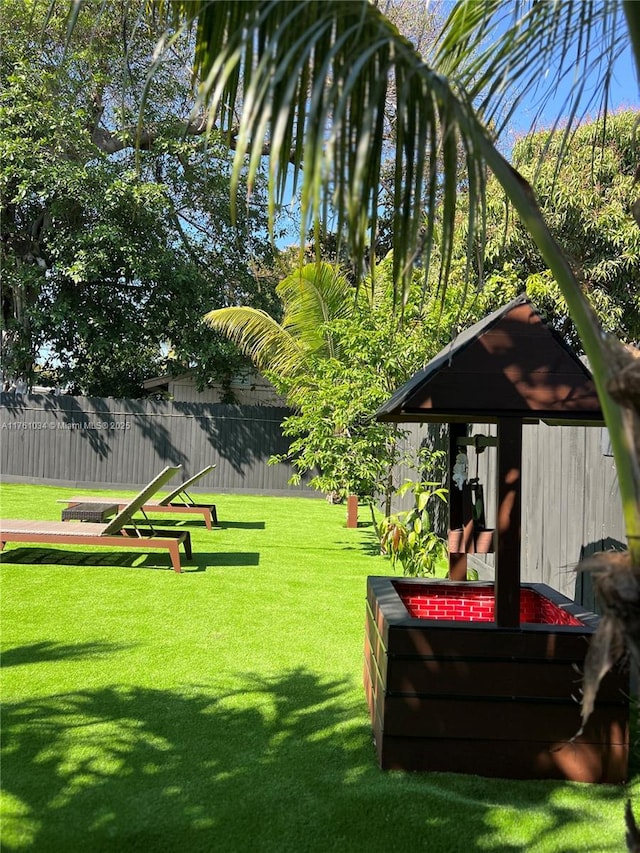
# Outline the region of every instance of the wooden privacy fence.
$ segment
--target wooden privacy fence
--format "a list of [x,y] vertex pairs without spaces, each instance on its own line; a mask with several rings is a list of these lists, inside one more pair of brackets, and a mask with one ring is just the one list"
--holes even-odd
[[[0,394],[0,469],[4,481],[39,482],[76,487],[135,488],[144,484],[166,464],[182,464],[185,477],[214,462],[217,467],[198,484],[202,491],[323,496],[304,484],[296,488],[288,483],[292,470],[288,464],[266,465],[270,456],[287,452],[289,440],[282,435],[281,422],[290,411],[285,408],[53,396],[21,396]],[[625,540],[617,478],[604,429],[581,427],[551,427],[542,424],[523,427],[522,581],[544,583],[593,609],[595,605],[588,576],[575,577],[574,566],[584,554],[623,545]],[[487,527],[495,526],[495,451],[489,447],[477,457],[477,474],[485,488]],[[408,424],[407,447],[443,446],[444,428],[439,425]],[[416,478],[416,472],[399,466],[395,474],[396,483]],[[492,559],[489,555],[480,567],[481,577],[492,577]],[[476,457],[472,447],[469,451],[470,476],[476,476]],[[491,434],[492,426],[479,425],[471,432]],[[395,503],[394,510],[406,508],[407,500]]]
[[39,395],[19,396],[3,392],[0,396],[0,463],[4,481],[39,482],[76,487],[135,488],[146,483],[167,464],[183,465],[179,477],[186,478],[211,463],[217,467],[198,484],[200,490],[320,496],[318,492],[305,485],[295,487],[287,484],[293,470],[287,464],[267,465],[270,456],[287,452],[289,442],[282,434],[281,423],[290,410],[282,408],[76,397]]

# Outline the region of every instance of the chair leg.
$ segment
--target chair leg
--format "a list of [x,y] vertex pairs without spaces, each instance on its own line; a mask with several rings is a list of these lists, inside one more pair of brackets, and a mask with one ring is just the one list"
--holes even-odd
[[174,570],[177,573],[181,573],[181,567],[178,540],[167,543],[168,548]]
[[183,545],[187,559],[192,559],[192,550],[190,532],[188,531],[183,531],[184,533]]

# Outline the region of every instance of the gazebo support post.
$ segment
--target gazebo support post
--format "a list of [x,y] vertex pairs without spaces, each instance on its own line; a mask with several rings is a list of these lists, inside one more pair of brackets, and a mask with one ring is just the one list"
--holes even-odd
[[497,471],[497,546],[495,552],[495,621],[498,627],[520,627],[521,535],[521,480],[522,458],[522,419],[517,417],[499,417],[497,430],[498,436]]
[[467,580],[467,553],[473,535],[472,518],[466,518],[465,508],[464,491],[457,488],[453,480],[453,471],[458,450],[458,438],[467,437],[467,423],[449,423],[448,482],[449,524],[449,531],[460,529],[462,533],[462,551],[449,551],[449,570],[448,577],[452,580]]

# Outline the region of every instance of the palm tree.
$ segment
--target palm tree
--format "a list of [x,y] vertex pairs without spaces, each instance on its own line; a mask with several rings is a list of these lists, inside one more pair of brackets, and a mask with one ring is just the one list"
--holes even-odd
[[[154,8],[176,27],[196,27],[195,69],[199,80],[199,105],[211,128],[216,128],[235,151],[231,198],[246,170],[251,184],[264,155],[268,155],[272,222],[278,204],[289,190],[288,175],[302,190],[301,234],[318,221],[329,198],[359,270],[375,233],[381,165],[388,153],[384,106],[392,80],[395,103],[393,130],[395,167],[393,240],[394,273],[400,292],[407,292],[414,260],[421,254],[426,271],[436,235],[441,259],[441,283],[446,284],[456,218],[461,165],[466,175],[468,245],[470,252],[482,244],[485,172],[491,170],[534,240],[562,292],[589,360],[610,434],[619,480],[629,551],[623,570],[605,575],[615,588],[615,573],[640,598],[640,363],[620,342],[604,334],[568,260],[554,240],[540,212],[532,189],[498,150],[495,134],[512,109],[546,80],[551,93],[560,80],[575,80],[574,93],[564,111],[573,120],[587,93],[587,82],[596,79],[600,103],[605,109],[614,59],[631,44],[640,74],[640,3],[586,0],[546,2],[514,0],[457,0],[444,29],[438,53],[427,62],[387,19],[377,5],[366,0],[243,0],[157,0]],[[626,621],[626,640],[640,661],[640,641]],[[613,643],[607,645],[597,676],[611,662]],[[608,624],[617,632],[619,611],[613,610]]]
[[281,323],[262,310],[240,306],[213,310],[205,315],[205,322],[232,340],[259,370],[272,372],[280,379],[281,389],[294,397],[297,384],[303,377],[310,357],[333,358],[338,356],[337,345],[326,325],[329,321],[350,317],[357,292],[338,269],[327,263],[305,265],[280,281],[276,290],[285,311]]
[[[280,281],[275,291],[283,306],[283,320],[279,322],[262,310],[241,306],[214,310],[205,315],[204,321],[236,344],[258,369],[268,374],[280,393],[286,394],[288,403],[300,414],[308,407],[310,398],[324,400],[321,387],[326,377],[336,383],[336,366],[352,363],[354,353],[345,353],[340,333],[336,333],[336,322],[362,319],[367,314],[377,322],[384,312],[384,296],[390,288],[379,288],[373,293],[368,282],[357,290],[341,272],[339,267],[325,262],[305,264]],[[368,501],[374,522],[373,496],[380,491],[384,496],[386,517],[391,513],[391,498],[394,491],[392,472],[399,455],[399,443],[405,433],[395,424],[378,425],[374,430],[366,429],[367,441],[359,433],[357,443],[353,431],[358,434],[362,424],[357,421],[370,410],[358,413],[358,407],[353,405],[354,387],[349,385],[349,412],[346,422],[336,418],[336,410],[329,407],[324,410],[320,432],[324,433],[329,423],[336,449],[326,451],[323,466],[317,462],[318,446],[306,447],[309,436],[308,421],[300,428],[294,415],[285,421],[285,434],[299,437],[290,447],[299,449],[296,458],[299,472],[317,471],[310,484],[343,497],[357,493]],[[387,394],[393,391],[397,377],[389,375],[379,362],[376,366],[376,379],[380,379]],[[390,325],[398,335],[403,324],[390,316]],[[334,386],[331,399],[340,401],[340,393]],[[351,453],[345,453],[343,447],[353,438]],[[377,387],[369,374],[367,388]],[[379,491],[374,487],[382,478],[385,484]],[[346,413],[338,402],[338,410],[343,419]]]

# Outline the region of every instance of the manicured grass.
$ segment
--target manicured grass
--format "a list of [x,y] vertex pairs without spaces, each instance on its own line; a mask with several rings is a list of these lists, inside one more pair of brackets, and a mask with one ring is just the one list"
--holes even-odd
[[[376,764],[361,678],[366,575],[391,573],[389,563],[379,556],[364,512],[358,530],[345,528],[345,508],[310,499],[215,495],[222,527],[209,533],[199,521],[188,520],[196,557],[175,575],[166,555],[99,549],[8,545],[2,555],[2,806],[2,845],[6,851],[252,851],[283,853],[290,851],[544,851],[562,853],[624,851],[623,802],[640,794],[637,774],[627,789],[621,787],[489,779],[451,774],[382,773]],[[60,518],[58,499],[73,492],[61,488],[5,485],[0,493],[3,517]]]

